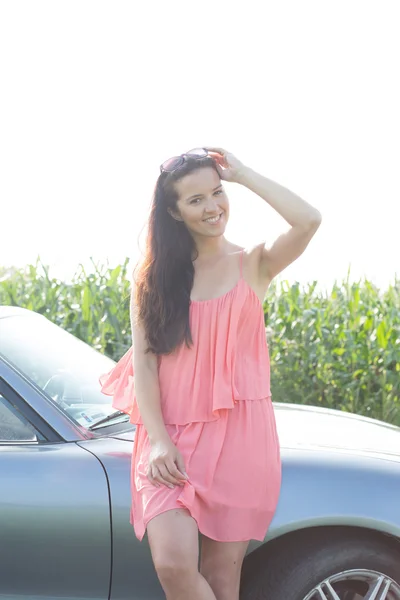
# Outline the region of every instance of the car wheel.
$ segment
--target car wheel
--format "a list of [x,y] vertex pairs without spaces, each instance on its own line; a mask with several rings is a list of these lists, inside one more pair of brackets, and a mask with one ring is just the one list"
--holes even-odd
[[254,560],[249,554],[248,564],[244,564],[240,600],[400,600],[400,552],[389,538],[387,543],[380,537],[360,529],[359,532],[332,528],[327,530],[307,531],[307,535],[296,535],[292,538],[279,540],[267,545],[264,553],[262,547],[256,550]]

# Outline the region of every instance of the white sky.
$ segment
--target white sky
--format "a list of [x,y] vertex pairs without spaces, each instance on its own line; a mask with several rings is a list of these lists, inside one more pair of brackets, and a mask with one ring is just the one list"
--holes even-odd
[[[345,278],[351,262],[351,280],[365,275],[382,287],[394,282],[395,271],[400,276],[399,206],[400,188],[399,2],[382,0],[288,1],[230,0],[170,1],[3,0],[0,5],[0,199],[1,207],[0,266],[33,264],[38,254],[55,276],[67,278],[78,270],[78,263],[89,264],[89,257],[115,265],[137,255],[137,238],[145,219],[161,161],[196,146],[211,145],[226,147],[245,163],[302,196],[321,211],[324,223],[304,254],[279,277],[303,283],[316,279],[324,286]],[[264,201],[237,184],[225,184],[232,203],[228,238],[244,245],[273,239],[289,226]]]

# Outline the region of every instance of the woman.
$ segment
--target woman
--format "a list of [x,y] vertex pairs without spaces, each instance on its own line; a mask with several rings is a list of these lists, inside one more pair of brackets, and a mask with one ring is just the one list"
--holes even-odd
[[[164,161],[156,186],[149,221],[146,253],[137,273],[131,304],[132,346],[111,372],[101,377],[102,391],[113,396],[113,406],[130,414],[137,426],[132,458],[132,505],[130,521],[138,538],[142,539],[146,530],[156,571],[167,598],[173,600],[238,600],[242,563],[250,539],[263,540],[276,509],[281,485],[280,451],[271,397],[268,347],[266,341],[262,303],[271,280],[303,252],[319,226],[322,217],[318,211],[293,193],[249,168],[223,149],[207,147]],[[235,182],[245,186],[260,196],[290,224],[291,228],[269,247],[262,243],[246,250],[228,241],[224,235],[229,216],[229,203],[222,181]],[[198,570],[198,533],[201,537],[201,558]]]

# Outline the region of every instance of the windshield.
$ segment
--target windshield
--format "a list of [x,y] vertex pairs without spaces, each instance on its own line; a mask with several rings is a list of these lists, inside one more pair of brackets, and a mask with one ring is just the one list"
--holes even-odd
[[40,315],[30,312],[0,319],[0,353],[12,363],[42,390],[54,402],[78,424],[85,427],[89,427],[115,411],[111,404],[112,397],[101,393],[99,379],[100,375],[109,371],[115,366],[115,362]]

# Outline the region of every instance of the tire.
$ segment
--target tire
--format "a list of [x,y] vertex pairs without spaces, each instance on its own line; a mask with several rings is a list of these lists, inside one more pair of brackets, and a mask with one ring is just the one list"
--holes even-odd
[[[380,535],[360,529],[332,528],[325,528],[300,532],[272,542],[254,552],[247,557],[242,571],[241,600],[304,600],[311,591],[328,577],[352,569],[376,571],[391,578],[400,586],[400,548],[388,537],[387,541]],[[352,593],[340,597],[352,598]]]

